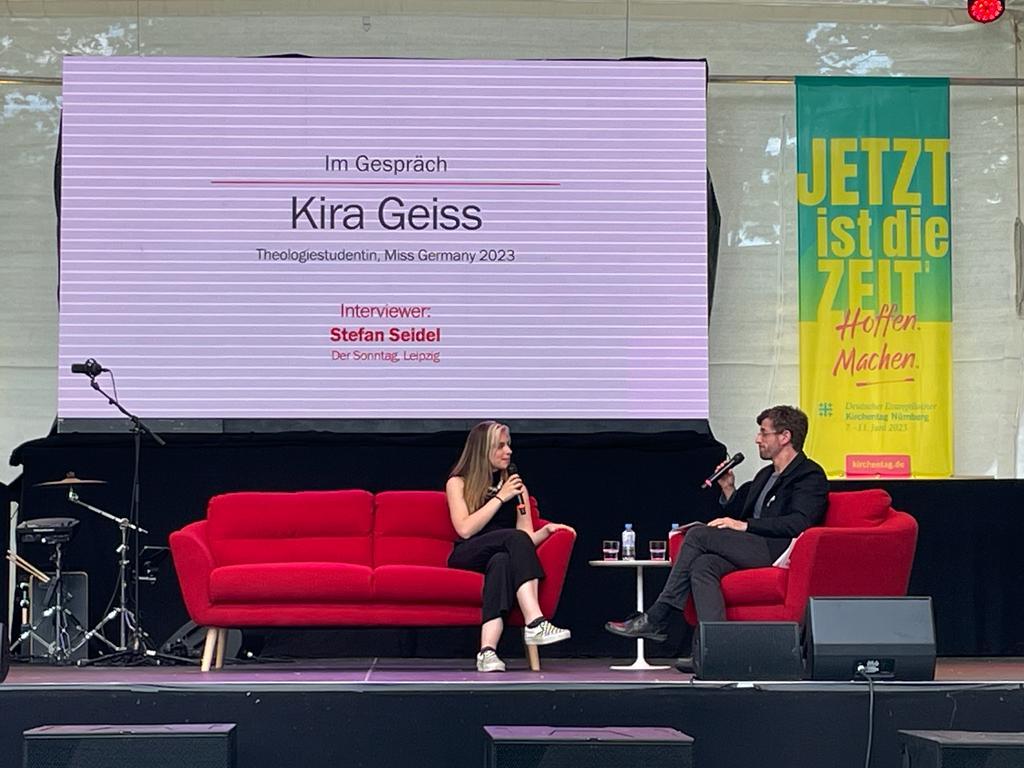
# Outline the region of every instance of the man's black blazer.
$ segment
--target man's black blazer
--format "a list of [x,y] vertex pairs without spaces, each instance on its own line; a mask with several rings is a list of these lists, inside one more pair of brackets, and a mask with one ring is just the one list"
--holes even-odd
[[811,526],[819,524],[823,521],[827,503],[828,483],[824,470],[801,451],[783,471],[769,492],[760,519],[752,517],[757,499],[775,468],[771,463],[759,471],[752,480],[740,486],[724,507],[724,514],[748,522],[748,532],[769,538],[769,548],[776,559],[789,546],[790,540]]

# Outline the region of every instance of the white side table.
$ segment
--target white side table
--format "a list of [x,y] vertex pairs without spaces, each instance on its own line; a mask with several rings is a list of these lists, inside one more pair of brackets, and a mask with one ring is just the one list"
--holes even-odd
[[[673,564],[668,560],[602,560],[589,560],[591,566],[603,568],[634,568],[636,572],[636,589],[637,611],[644,611],[644,595],[643,574],[644,568],[670,568]],[[636,660],[630,665],[613,665],[610,669],[619,670],[659,670],[668,669],[668,666],[650,665],[646,660],[644,654],[644,638],[636,638]]]

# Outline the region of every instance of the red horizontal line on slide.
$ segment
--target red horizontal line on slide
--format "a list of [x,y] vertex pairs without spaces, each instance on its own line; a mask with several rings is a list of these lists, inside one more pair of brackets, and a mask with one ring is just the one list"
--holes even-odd
[[210,180],[210,184],[237,185],[291,185],[304,184],[327,185],[382,185],[405,186],[415,185],[452,186],[502,186],[525,187],[556,187],[561,186],[561,182],[529,182],[507,181],[473,181],[393,180],[230,180],[216,180]]

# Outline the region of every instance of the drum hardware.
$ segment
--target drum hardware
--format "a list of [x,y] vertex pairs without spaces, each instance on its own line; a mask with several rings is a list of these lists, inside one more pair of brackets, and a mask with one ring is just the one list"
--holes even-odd
[[[166,442],[146,425],[140,418],[123,407],[116,397],[116,383],[113,395],[105,391],[96,380],[103,373],[108,373],[113,383],[114,375],[111,370],[102,366],[91,357],[84,364],[73,366],[72,372],[85,373],[89,378],[91,388],[105,398],[107,402],[129,420],[133,446],[132,492],[128,518],[119,518],[106,514],[117,522],[121,530],[121,544],[118,549],[119,559],[119,605],[105,617],[90,632],[92,636],[103,637],[98,634],[104,625],[115,618],[120,618],[120,647],[113,654],[79,663],[128,664],[171,662],[180,663],[182,659],[164,655],[148,646],[149,639],[139,620],[140,547],[139,534],[148,532],[140,526],[140,471],[141,437],[144,432],[158,445],[165,446]],[[102,511],[81,501],[75,493],[73,484],[69,491],[69,500],[98,513]],[[133,533],[133,559],[129,559],[128,530]],[[128,583],[130,579],[131,585],[131,610],[128,605]]]
[[5,556],[8,561],[13,563],[18,567],[35,577],[41,582],[45,584],[50,580],[50,577],[24,558],[8,549]]
[[[67,649],[68,657],[94,639],[106,646],[110,653],[94,659],[81,659],[76,663],[81,666],[93,663],[131,663],[151,659],[158,662],[164,656],[146,647],[146,634],[142,629],[132,605],[130,591],[134,583],[137,602],[137,582],[144,577],[138,569],[132,570],[130,535],[148,534],[146,529],[126,518],[112,514],[81,499],[76,488],[83,485],[103,484],[107,481],[80,478],[70,471],[63,479],[38,483],[36,487],[67,488],[67,500],[117,524],[121,534],[115,551],[118,567],[115,604],[91,629],[79,627],[81,633]],[[22,537],[22,541],[39,541],[45,543],[66,543],[78,519],[48,519],[24,522],[18,527],[27,531]],[[111,641],[104,633],[104,629],[113,622],[117,622],[117,642]],[[182,661],[175,657],[169,657],[165,660]]]
[[[50,582],[50,577],[27,560],[11,550],[7,550],[5,555],[6,559],[17,567],[26,572],[43,584]],[[30,582],[20,581],[16,583],[16,588],[21,595],[18,604],[21,610],[21,632],[25,632],[30,625],[29,606],[29,598]]]
[[[130,558],[129,531],[146,534],[147,530],[130,522],[127,518],[119,517],[99,508],[82,501],[75,490],[73,484],[68,489],[68,501],[116,523],[120,531],[120,542],[115,551],[118,557],[117,593],[118,597],[117,605],[110,611],[92,628],[86,631],[75,649],[95,638],[109,647],[116,655],[129,651],[130,637],[138,631],[138,622],[135,614],[128,605],[128,589]],[[101,632],[106,625],[116,619],[118,620],[118,644],[113,643]],[[109,660],[113,654],[101,658]],[[87,661],[78,663],[83,665]]]
[[[114,653],[91,660],[80,661],[79,665],[94,663],[107,664],[130,664],[171,662],[180,663],[181,659],[163,654],[150,648],[148,635],[141,626],[139,593],[141,548],[138,535],[148,533],[140,524],[140,474],[141,436],[146,433],[157,445],[165,446],[166,442],[140,418],[122,406],[117,397],[114,383],[114,394],[107,393],[96,380],[101,374],[108,373],[113,383],[114,375],[111,370],[102,366],[92,357],[84,363],[71,366],[73,373],[85,373],[89,378],[90,386],[113,407],[129,420],[133,447],[132,493],[127,518],[120,518],[109,514],[80,500],[74,488],[82,482],[69,482],[69,501],[116,521],[121,531],[121,542],[117,550],[119,556],[118,605],[103,618],[97,626],[87,632],[86,642],[93,637],[104,637],[100,632],[104,626],[115,619],[119,620],[119,645]],[[129,530],[133,537],[132,558],[129,557]],[[130,599],[128,594],[129,582],[131,589]]]
[[17,536],[21,543],[41,543],[45,545],[62,544],[69,542],[79,521],[74,518],[36,518],[19,523],[16,530]]
[[161,565],[171,552],[169,546],[161,546],[147,545],[142,547],[140,558],[140,569],[138,577],[139,581],[152,584],[156,583],[157,578]]
[[[43,608],[35,624],[29,623],[28,608],[29,583],[22,582],[18,585],[22,594],[19,604],[22,610],[22,627],[19,635],[12,644],[12,650],[28,639],[34,639],[46,648],[45,657],[55,664],[67,664],[71,662],[73,653],[81,647],[86,630],[75,615],[66,606],[72,596],[64,585],[63,548],[73,536],[79,520],[72,518],[42,518],[21,522],[15,530],[20,542],[39,543],[53,547],[50,558],[54,566],[54,575],[50,577],[19,555],[8,551],[7,558],[45,584],[47,589],[42,601]],[[53,631],[52,642],[39,633],[44,624],[52,624]],[[73,639],[72,630],[76,633]]]
[[40,482],[33,485],[36,487],[71,486],[75,485],[92,484],[107,484],[105,480],[86,479],[78,478],[74,472],[68,472],[65,477],[59,480]]

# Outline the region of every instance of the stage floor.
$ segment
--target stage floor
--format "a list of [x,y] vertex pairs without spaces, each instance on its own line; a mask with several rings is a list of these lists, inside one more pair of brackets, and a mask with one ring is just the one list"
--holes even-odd
[[871,690],[865,682],[698,681],[673,669],[654,671],[609,670],[613,659],[542,659],[543,673],[529,673],[524,659],[507,659],[511,670],[503,674],[476,674],[472,659],[368,659],[240,662],[206,674],[196,666],[124,667],[55,667],[38,664],[15,664],[0,692],[0,767],[19,764],[25,730],[45,725],[100,724],[236,723],[239,768],[278,768],[282,765],[322,766],[446,768],[483,765],[487,745],[484,729],[488,725],[615,726],[671,727],[694,737],[694,765],[718,768],[863,768],[869,731],[872,768],[901,768],[899,730],[1024,731],[1024,658],[945,658],[939,660],[934,682],[880,681]]
[[[529,672],[525,660],[505,659],[510,668],[504,673],[477,673],[471,659],[363,659],[234,662],[219,670],[203,673],[197,665],[84,667],[13,663],[8,678],[0,691],[65,688],[77,689],[145,686],[153,688],[246,688],[259,689],[315,686],[330,689],[388,686],[424,688],[532,686],[553,687],[720,686],[736,681],[700,681],[673,668],[651,671],[625,671],[609,669],[612,664],[624,664],[623,660],[601,659],[542,659],[542,672]],[[1024,658],[942,658],[937,660],[935,682],[879,681],[879,686],[932,685],[936,686],[993,684],[1024,685]],[[803,681],[757,681],[765,686],[832,687],[843,683]],[[651,660],[652,664],[671,665],[673,660]],[[849,683],[864,688],[864,683]]]

